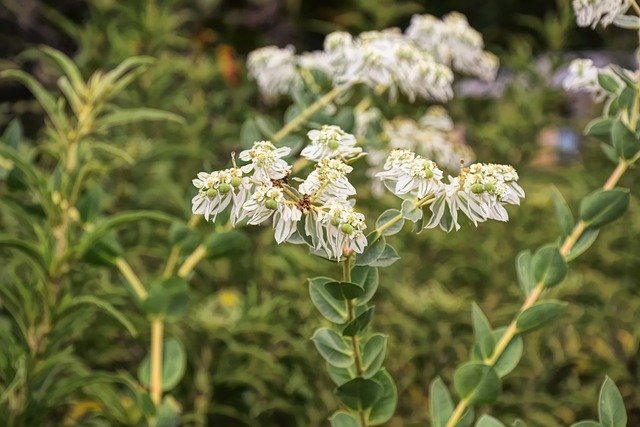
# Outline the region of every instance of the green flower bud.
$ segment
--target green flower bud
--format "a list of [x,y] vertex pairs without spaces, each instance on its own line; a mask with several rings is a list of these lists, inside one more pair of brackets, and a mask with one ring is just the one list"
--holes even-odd
[[427,168],[425,168],[425,178],[427,179],[431,179],[434,175],[433,171],[431,169]]
[[265,207],[269,209],[274,210],[277,208],[278,204],[276,200],[274,199],[267,199],[265,203]]
[[353,226],[351,224],[347,223],[346,223],[341,226],[341,231],[346,234],[352,234],[354,230]]
[[471,185],[471,191],[475,194],[479,194],[483,192],[485,188],[484,187],[482,184],[478,183]]
[[328,141],[327,146],[332,150],[336,150],[339,146],[339,142],[335,139],[332,139]]
[[236,188],[242,183],[242,179],[239,177],[236,176],[232,177],[230,182],[233,187]]
[[206,193],[207,197],[212,198],[216,196],[218,192],[215,188],[211,188],[206,191]]
[[222,194],[227,194],[231,189],[231,185],[230,185],[226,183],[220,183],[218,189]]
[[338,226],[340,223],[340,219],[335,217],[331,219],[331,224],[334,226]]
[[484,188],[487,192],[492,193],[495,191],[495,185],[492,183],[488,183],[484,185]]

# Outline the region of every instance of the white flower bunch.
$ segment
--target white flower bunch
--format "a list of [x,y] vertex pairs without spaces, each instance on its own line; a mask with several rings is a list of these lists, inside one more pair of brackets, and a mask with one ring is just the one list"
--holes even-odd
[[268,46],[253,51],[248,55],[247,62],[247,68],[249,76],[256,80],[260,91],[263,96],[268,102],[272,102],[280,96],[289,94],[301,85],[301,78],[296,68],[297,57],[295,55],[295,50],[293,46],[288,46],[285,48],[279,48],[275,46]]
[[442,20],[430,15],[414,15],[409,26],[406,30],[406,36],[423,49],[433,54],[437,61],[450,67],[459,72],[471,75],[487,80],[494,80],[498,67],[498,58],[490,52],[484,50],[484,44],[481,34],[471,27],[463,14],[453,12],[444,16]]
[[393,150],[384,165],[384,171],[376,174],[395,195],[405,198],[409,195],[425,201],[430,200],[431,217],[425,228],[439,227],[446,231],[460,228],[458,220],[460,211],[476,225],[489,219],[508,221],[508,215],[504,205],[508,204],[519,205],[520,199],[524,197],[524,191],[517,183],[518,175],[513,166],[477,163],[461,170],[458,176],[448,176],[448,182],[444,181],[442,172],[434,162],[407,150]]
[[398,28],[364,32],[355,37],[348,33],[339,31],[328,34],[324,41],[323,50],[295,55],[293,47],[281,49],[271,46],[259,49],[250,54],[247,61],[249,75],[257,81],[260,90],[268,101],[280,95],[292,94],[304,80],[301,70],[316,70],[323,73],[336,85],[364,84],[377,91],[388,91],[391,97],[395,98],[398,92],[403,92],[412,103],[417,98],[440,101],[446,101],[452,97],[453,70],[488,80],[494,79],[498,66],[497,56],[483,50],[482,36],[470,26],[463,14],[451,13],[440,20],[430,15],[415,15],[410,25],[404,33]]
[[[192,212],[214,222],[219,214],[231,205],[231,222],[234,226],[243,220],[250,225],[259,225],[270,220],[273,226],[277,243],[288,241],[308,241],[313,250],[334,259],[340,259],[343,253],[351,251],[361,253],[368,244],[364,232],[366,228],[364,216],[353,209],[354,201],[349,198],[357,192],[346,176],[354,169],[347,162],[362,152],[361,148],[356,146],[356,138],[336,126],[323,126],[322,129],[308,132],[311,144],[303,150],[304,157],[317,162],[315,167],[296,189],[287,183],[292,167],[282,158],[290,154],[290,147],[276,148],[270,141],[256,141],[251,148],[240,153],[239,159],[248,163],[239,167],[234,164],[232,168],[208,173],[200,172],[192,182],[199,192],[192,198]],[[304,228],[299,225],[304,219]]]
[[[590,93],[596,101],[600,101],[607,95],[599,83],[599,75],[603,74],[614,81],[618,82],[621,86],[621,80],[609,67],[599,68],[594,65],[592,60],[586,59],[574,59],[569,66],[567,75],[563,81],[563,88],[568,91],[580,91]],[[629,77],[633,77],[633,73],[625,70]]]
[[631,5],[631,0],[573,0],[572,5],[575,13],[578,26],[595,28],[600,23],[604,28],[615,21],[617,17],[624,15]]

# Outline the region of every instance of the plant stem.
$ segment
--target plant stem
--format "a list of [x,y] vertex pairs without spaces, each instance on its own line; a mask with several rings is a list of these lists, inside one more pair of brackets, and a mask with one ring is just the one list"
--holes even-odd
[[281,140],[292,132],[293,132],[314,114],[326,106],[338,96],[347,90],[352,85],[348,84],[347,84],[337,86],[310,105],[292,120],[286,124],[278,131],[272,135],[271,140],[274,143]]
[[[359,347],[359,341],[357,336],[353,335],[351,338],[351,344],[352,346],[354,363],[356,368],[356,373],[358,377],[362,377],[363,373],[362,362]],[[351,256],[349,256],[342,262],[343,272],[343,282],[351,282]],[[352,300],[347,300],[348,316],[348,322],[352,321],[355,317],[355,308]],[[359,409],[358,413],[361,427],[367,427],[367,423],[365,411]]]
[[[517,314],[511,322],[500,339],[496,344],[490,357],[484,360],[484,364],[491,367],[495,365],[506,349],[514,337],[518,334],[517,321],[518,315],[536,303],[544,290],[544,283],[540,282],[532,289]],[[586,222],[579,221],[564,241],[559,251],[562,256],[566,257],[586,229]],[[629,166],[631,162],[621,159],[618,164],[605,183],[602,189],[609,190],[614,188],[617,183]],[[471,402],[467,399],[462,399],[458,403],[447,423],[445,427],[454,427],[465,413]]]
[[143,284],[129,265],[124,258],[120,257],[115,259],[114,263],[129,283],[139,299],[144,300],[147,296],[147,292]]
[[160,404],[162,396],[162,377],[163,355],[163,344],[164,324],[162,319],[158,317],[151,319],[151,337],[150,370],[150,392],[152,400],[157,407]]
[[178,276],[182,278],[186,277],[206,255],[207,251],[204,244],[200,244],[185,260],[181,266],[178,271]]

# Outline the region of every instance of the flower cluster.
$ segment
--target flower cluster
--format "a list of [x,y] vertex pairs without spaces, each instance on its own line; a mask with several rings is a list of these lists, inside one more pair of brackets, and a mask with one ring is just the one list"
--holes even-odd
[[578,26],[583,27],[591,26],[591,28],[595,28],[600,23],[604,28],[612,23],[620,16],[624,15],[631,5],[631,0],[573,0],[572,5],[575,13]]
[[323,73],[336,85],[364,84],[377,91],[388,91],[392,98],[402,91],[412,103],[417,98],[444,101],[452,97],[453,70],[488,80],[494,79],[498,66],[497,56],[483,50],[482,36],[470,26],[463,14],[451,13],[440,20],[430,15],[415,15],[404,33],[398,28],[364,32],[355,37],[348,33],[339,31],[328,34],[324,41],[324,50],[295,55],[292,47],[281,49],[271,45],[251,52],[247,61],[249,73],[256,80],[261,91],[268,100],[283,94],[291,93],[299,88],[304,79],[302,70],[316,70]]
[[590,93],[597,100],[601,100],[607,95],[599,83],[599,75],[602,74],[616,81],[620,81],[620,79],[609,67],[599,68],[594,65],[592,60],[588,59],[574,59],[569,66],[567,75],[563,81],[563,88],[568,91],[580,91]]
[[292,168],[283,158],[291,153],[288,147],[277,148],[270,141],[256,141],[251,148],[240,153],[238,158],[247,163],[241,166],[223,170],[210,172],[202,172],[192,181],[198,192],[192,200],[192,212],[214,222],[219,213],[231,206],[231,222],[233,226],[244,221],[251,225],[259,225],[271,220],[275,233],[275,240],[279,243],[287,241],[307,241],[314,251],[338,260],[345,251],[362,252],[366,246],[364,216],[353,209],[354,201],[349,198],[357,193],[346,176],[354,169],[345,162],[361,153],[361,148],[357,147],[355,137],[336,126],[324,126],[319,130],[310,131],[308,135],[312,143],[302,151],[304,157],[317,162],[314,168],[296,189],[287,183]]
[[376,174],[394,194],[403,197],[412,196],[419,199],[417,203],[422,206],[430,203],[431,217],[426,226],[428,228],[439,227],[446,231],[460,228],[459,221],[459,212],[463,213],[475,225],[490,219],[501,221],[508,221],[508,215],[504,205],[509,204],[518,205],[525,192],[517,183],[518,175],[513,167],[506,165],[476,163],[462,169],[458,176],[449,176],[447,183],[443,178],[443,173],[434,162],[407,150],[393,150],[384,165],[384,171]]
[[431,15],[414,15],[406,32],[407,37],[415,42],[415,44],[432,53],[438,62],[449,66],[459,72],[471,75],[487,80],[494,80],[498,67],[498,60],[496,56],[484,50],[484,44],[481,34],[471,27],[463,14],[453,12],[444,16],[441,20]]

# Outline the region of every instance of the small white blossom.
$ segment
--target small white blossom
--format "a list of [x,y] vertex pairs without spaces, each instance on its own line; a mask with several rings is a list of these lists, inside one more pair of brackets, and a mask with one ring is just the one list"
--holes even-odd
[[195,214],[203,215],[207,221],[211,218],[214,222],[217,216],[221,212],[233,202],[232,214],[231,219],[234,224],[238,217],[239,211],[238,210],[246,198],[249,190],[250,185],[247,178],[243,176],[242,170],[238,168],[225,169],[227,170],[215,171],[210,173],[202,172],[198,173],[197,178],[192,181],[193,185],[198,189],[198,193],[192,198],[192,212]]
[[310,196],[312,200],[325,201],[329,199],[339,199],[346,200],[348,197],[356,194],[356,190],[347,178],[347,174],[354,169],[339,159],[322,158],[316,167],[301,184],[299,187],[299,193]]
[[318,245],[318,249],[323,249],[330,258],[339,259],[345,251],[352,251],[358,253],[362,253],[367,245],[367,241],[364,231],[366,229],[365,218],[363,214],[356,212],[348,202],[336,200],[330,200],[326,204],[319,208],[314,226],[316,233],[319,237]]
[[323,125],[320,130],[311,130],[306,134],[312,143],[301,151],[301,156],[314,161],[319,161],[324,158],[331,157],[339,157],[348,158],[356,155],[362,153],[362,148],[355,146],[357,141],[354,135],[344,132],[339,126],[333,125]]
[[251,225],[259,225],[273,216],[273,226],[275,230],[275,238],[277,243],[281,243],[289,239],[296,230],[297,224],[302,217],[302,213],[298,207],[292,202],[286,199],[282,189],[266,184],[257,187],[247,202],[243,206],[243,216],[249,218],[247,223]]
[[600,86],[598,84],[598,77],[599,69],[594,65],[592,60],[588,59],[574,59],[570,64],[568,70],[568,74],[563,82],[564,89],[568,91],[584,91],[592,93],[595,93],[601,90]]
[[377,173],[376,176],[384,181],[388,181],[392,183],[392,191],[397,195],[412,194],[419,198],[423,198],[429,194],[435,194],[440,190],[443,173],[433,161],[426,159],[407,150],[393,150],[384,165],[384,171]]
[[275,46],[268,46],[252,51],[247,58],[247,67],[249,76],[255,79],[261,93],[266,100],[271,102],[278,98],[279,96],[289,94],[300,86],[301,79],[296,68],[296,61],[295,50],[292,45],[285,48],[279,48]]
[[246,173],[254,171],[253,178],[259,181],[265,182],[284,178],[290,173],[291,167],[282,157],[287,156],[291,150],[289,147],[283,147],[277,148],[269,141],[259,141],[254,143],[253,148],[240,152],[239,157],[241,160],[252,163],[241,167],[242,171]]
[[615,21],[616,17],[623,15],[629,8],[631,4],[631,0],[573,0],[572,4],[576,17],[577,25],[581,27],[591,26],[591,28],[595,28],[600,23],[604,28]]

